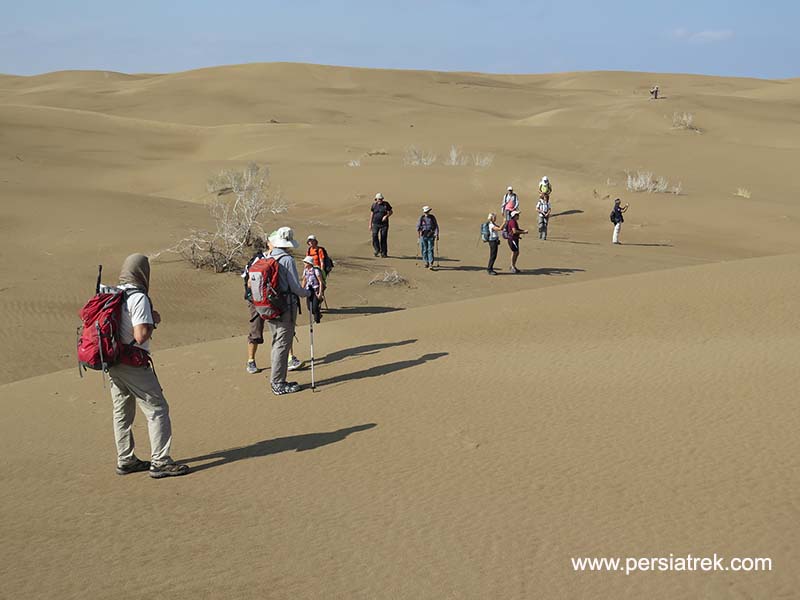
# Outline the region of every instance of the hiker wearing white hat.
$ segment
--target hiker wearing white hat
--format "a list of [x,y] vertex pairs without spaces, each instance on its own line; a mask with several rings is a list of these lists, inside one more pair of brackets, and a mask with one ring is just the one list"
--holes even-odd
[[298,308],[298,298],[308,296],[309,292],[301,285],[291,251],[300,245],[294,238],[293,230],[288,227],[281,227],[269,235],[267,259],[272,258],[278,262],[278,283],[277,290],[281,297],[284,308],[279,317],[268,321],[272,338],[271,365],[271,385],[274,395],[280,395],[297,392],[302,388],[295,382],[286,382],[288,363],[295,331]]
[[372,205],[369,223],[369,228],[372,234],[372,241],[375,258],[379,256],[385,258],[388,256],[388,240],[389,218],[393,213],[392,207],[384,198],[383,194],[379,192],[375,195],[375,199]]
[[422,214],[418,221],[417,228],[418,238],[421,250],[422,259],[424,263],[425,268],[433,268],[434,264],[434,244],[439,238],[439,226],[436,218],[431,212],[431,207],[426,205],[422,207]]
[[539,184],[539,191],[541,195],[544,195],[546,200],[549,201],[549,197],[552,192],[552,186],[547,176],[543,176]]
[[320,323],[322,317],[321,312],[321,303],[323,299],[325,288],[324,276],[321,269],[315,265],[315,259],[311,256],[307,256],[303,259],[304,267],[303,276],[301,284],[309,293],[307,300],[307,307],[309,311],[313,316],[316,323]]
[[514,191],[512,186],[508,186],[506,193],[503,198],[501,205],[501,209],[505,221],[509,220],[511,210],[518,210],[519,206],[519,202],[517,194]]
[[518,221],[520,213],[517,209],[510,212],[510,217],[508,221],[504,226],[504,237],[507,239],[509,247],[512,253],[511,273],[515,274],[520,272],[516,265],[517,259],[519,255],[519,240],[521,235],[529,232],[520,228]]

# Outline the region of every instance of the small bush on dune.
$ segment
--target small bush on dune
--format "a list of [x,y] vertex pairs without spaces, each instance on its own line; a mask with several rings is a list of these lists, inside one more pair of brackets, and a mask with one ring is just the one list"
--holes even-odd
[[436,162],[437,156],[435,153],[429,152],[412,145],[405,149],[403,161],[406,166],[421,166],[425,167],[430,166]]
[[675,112],[672,117],[672,125],[673,129],[680,129],[698,132],[701,130],[694,126],[694,117],[693,113],[685,112],[681,113]]
[[455,145],[451,145],[450,150],[444,164],[448,166],[464,166],[468,164],[469,160],[467,156],[463,154],[461,148]]
[[408,281],[396,271],[387,271],[382,274],[375,275],[368,285],[387,285],[391,286],[404,285],[408,285]]
[[494,159],[494,154],[488,153],[489,154],[475,153],[472,157],[473,162],[476,167],[481,168],[486,168],[490,167],[493,163]]
[[653,173],[649,171],[637,171],[635,172],[626,172],[627,178],[626,186],[628,191],[635,192],[660,193],[672,193],[678,195],[682,193],[682,183],[679,182],[676,186],[670,187],[669,183],[664,177],[654,177]]
[[189,236],[180,241],[173,247],[156,254],[155,259],[163,253],[177,253],[197,268],[209,268],[216,272],[238,270],[245,261],[245,257],[257,238],[263,238],[264,232],[260,219],[267,214],[280,214],[288,211],[288,207],[280,192],[271,189],[268,169],[252,163],[241,171],[225,170],[208,181],[208,191],[213,195],[208,207],[215,224],[214,231],[192,230]]
[[345,164],[349,167],[360,167],[361,163],[360,159],[351,159]]
[[748,189],[739,187],[734,195],[740,197],[747,199],[751,199],[751,193]]

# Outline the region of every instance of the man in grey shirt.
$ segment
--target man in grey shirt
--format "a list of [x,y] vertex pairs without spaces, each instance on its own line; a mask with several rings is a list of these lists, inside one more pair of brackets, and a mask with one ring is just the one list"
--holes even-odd
[[279,395],[298,392],[302,388],[295,382],[287,382],[287,362],[295,332],[298,309],[298,298],[308,296],[308,291],[301,286],[294,260],[290,252],[299,245],[293,236],[293,230],[288,227],[281,227],[268,236],[268,257],[274,258],[278,263],[278,291],[286,296],[286,308],[279,318],[268,321],[272,339],[271,360],[271,387],[274,394]]

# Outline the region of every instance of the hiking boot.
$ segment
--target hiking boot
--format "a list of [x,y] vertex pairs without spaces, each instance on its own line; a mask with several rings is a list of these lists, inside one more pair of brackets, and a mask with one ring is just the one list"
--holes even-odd
[[379,253],[378,252],[374,252],[374,257],[379,257]]
[[254,359],[253,361],[248,361],[247,364],[246,369],[248,373],[252,374],[256,374],[260,371],[259,370]]
[[493,270],[489,270],[486,272],[490,275],[495,276],[499,274],[495,271]]
[[121,476],[137,472],[143,472],[150,469],[151,465],[150,461],[143,461],[135,457],[135,461],[124,465],[118,465],[116,469],[116,474]]
[[282,382],[280,383],[272,383],[271,385],[272,391],[274,395],[282,395],[294,393],[301,391],[301,386],[295,382]]
[[296,370],[301,368],[304,363],[294,356],[290,356],[288,361],[287,370],[291,371]]
[[149,471],[150,477],[156,479],[170,477],[182,476],[188,474],[190,469],[188,465],[177,463],[171,463],[159,466],[151,465]]
[[380,256],[383,258],[388,258],[388,254],[382,253]]
[[512,266],[510,270],[510,272],[515,274],[520,273],[520,270],[515,267]]

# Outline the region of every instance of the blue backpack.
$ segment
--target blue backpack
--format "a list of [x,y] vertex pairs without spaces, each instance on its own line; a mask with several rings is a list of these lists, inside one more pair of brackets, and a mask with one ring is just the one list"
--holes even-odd
[[490,222],[486,222],[482,223],[480,230],[480,234],[482,242],[488,242],[490,239],[490,232],[491,234],[490,226]]

